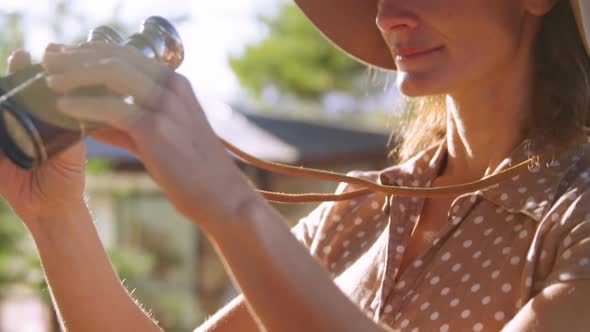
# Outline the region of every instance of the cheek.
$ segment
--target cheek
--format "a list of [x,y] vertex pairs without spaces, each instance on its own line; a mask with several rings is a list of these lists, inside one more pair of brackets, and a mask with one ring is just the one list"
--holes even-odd
[[496,78],[501,78],[509,67],[512,60],[514,58],[513,53],[504,51],[500,48],[488,47],[464,49],[463,52],[457,52],[456,56],[449,55],[432,67],[427,70],[417,71],[397,71],[396,84],[401,93],[411,97],[442,94],[449,94],[460,91],[466,88],[475,86],[480,82],[489,82]]
[[518,61],[520,48],[519,32],[510,29],[506,27],[496,26],[488,26],[478,30],[480,33],[474,36],[468,36],[450,52],[448,64],[448,74],[453,76],[447,79],[452,82],[449,87],[450,89],[476,83],[482,80],[490,81],[496,78],[506,75],[512,66]]
[[505,72],[518,55],[522,25],[522,16],[519,1],[511,0],[412,0],[416,10],[424,17],[423,38],[431,43],[444,45],[445,49],[440,56],[413,66],[407,66],[398,72],[396,82],[400,91],[406,96],[419,96],[450,93],[472,86],[478,82],[485,82]]
[[504,74],[517,57],[520,41],[516,38],[519,34],[508,27],[491,24],[482,24],[473,26],[474,29],[457,31],[446,35],[453,37],[446,44],[443,53],[426,66],[405,71],[398,71],[396,83],[399,89],[405,96],[420,96],[452,93],[474,85],[478,82],[489,82],[494,76],[498,77]]
[[469,11],[469,15],[464,15],[458,20],[461,24],[453,26],[449,34],[451,36],[449,56],[449,66],[452,72],[457,73],[455,80],[458,85],[462,80],[465,85],[481,79],[490,79],[497,75],[502,75],[516,59],[520,50],[523,35],[523,17],[517,7],[518,1],[510,0],[494,0],[492,1],[483,1],[487,4],[481,8],[473,8]]

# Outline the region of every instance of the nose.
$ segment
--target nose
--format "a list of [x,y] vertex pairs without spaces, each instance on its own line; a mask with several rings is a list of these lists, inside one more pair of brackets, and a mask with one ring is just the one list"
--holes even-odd
[[415,29],[419,26],[419,22],[418,18],[406,9],[399,8],[399,6],[395,3],[400,1],[386,0],[380,1],[380,2],[376,19],[376,23],[381,32],[386,35],[407,32]]

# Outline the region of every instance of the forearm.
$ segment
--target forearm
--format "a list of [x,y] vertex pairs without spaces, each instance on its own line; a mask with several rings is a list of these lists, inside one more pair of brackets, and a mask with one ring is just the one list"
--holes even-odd
[[39,251],[42,263],[52,296],[66,330],[71,331],[160,331],[159,327],[140,309],[127,292],[116,275],[100,241],[88,210],[82,201],[72,207],[27,223]]
[[229,267],[233,276],[258,318],[269,332],[280,331],[378,331],[382,332],[388,330],[376,324],[345,296],[333,282],[328,274],[293,237],[279,215],[269,205],[257,200],[240,209],[238,214],[218,224],[211,236]]

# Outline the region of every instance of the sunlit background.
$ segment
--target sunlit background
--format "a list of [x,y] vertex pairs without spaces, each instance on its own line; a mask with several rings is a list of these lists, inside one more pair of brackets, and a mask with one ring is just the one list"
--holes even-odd
[[[0,0],[0,70],[5,70],[5,60],[12,50],[22,47],[30,51],[34,60],[39,61],[48,42],[71,44],[82,42],[90,29],[105,24],[116,28],[127,36],[137,31],[142,20],[152,15],[162,16],[173,22],[184,42],[186,59],[178,71],[189,78],[216,132],[245,151],[267,160],[344,172],[356,169],[376,169],[388,166],[388,151],[395,143],[389,135],[397,130],[405,112],[401,97],[395,88],[395,75],[356,63],[345,56],[322,38],[290,1],[280,0],[183,1],[171,0]],[[198,228],[177,214],[160,192],[138,161],[124,152],[89,140],[89,154],[87,192],[97,228],[119,274],[133,294],[150,309],[166,331],[186,331],[194,328],[237,294],[218,256]],[[0,332],[59,331],[36,253],[28,235],[19,221],[0,203]],[[259,189],[288,192],[332,192],[335,184],[288,178],[260,170],[236,160],[239,166]],[[309,212],[315,204],[294,205],[275,205],[290,226]],[[187,171],[198,171],[198,165],[187,165]]]
[[[89,1],[50,1],[28,0],[21,1],[1,0],[0,11],[4,13],[22,13],[24,31],[26,35],[26,48],[39,57],[48,41],[66,42],[78,38],[88,30],[96,26],[112,22],[123,24],[131,30],[137,28],[142,20],[151,15],[159,15],[177,22],[176,26],[185,42],[187,59],[179,71],[191,77],[199,92],[206,96],[224,99],[236,97],[239,93],[239,83],[227,64],[227,55],[233,53],[239,53],[246,43],[260,39],[265,29],[255,19],[256,15],[265,13],[272,14],[277,10],[282,1],[272,0],[203,1],[119,0]],[[65,4],[66,11],[60,16],[57,11],[60,4]]]

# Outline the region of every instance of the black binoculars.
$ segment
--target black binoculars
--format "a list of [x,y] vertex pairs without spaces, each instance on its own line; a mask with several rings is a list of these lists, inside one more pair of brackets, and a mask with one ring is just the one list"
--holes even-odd
[[[44,79],[46,75],[41,65],[37,64],[0,78],[0,158],[7,157],[14,163],[24,169],[32,169],[79,141],[90,131],[99,127],[98,124],[69,117],[56,110],[56,101],[59,96],[48,88]],[[176,30],[166,19],[154,15],[143,21],[139,32],[125,39],[115,30],[107,26],[98,27],[89,32],[87,41],[111,43],[133,46],[142,52],[146,57],[151,58],[173,69],[179,67],[185,57],[183,44]],[[87,95],[104,95],[110,93],[104,87],[82,88],[74,94]]]

